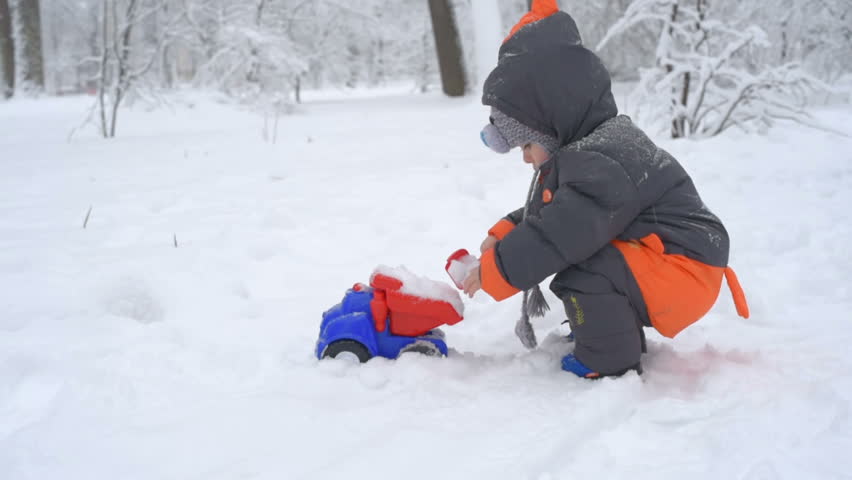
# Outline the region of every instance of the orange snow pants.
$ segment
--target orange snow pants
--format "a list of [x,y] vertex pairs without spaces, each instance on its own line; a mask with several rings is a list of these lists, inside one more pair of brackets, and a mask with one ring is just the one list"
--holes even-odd
[[697,321],[711,309],[718,297],[721,287],[722,276],[726,278],[730,290],[733,296],[738,314],[747,319],[749,315],[747,301],[734,271],[729,267],[717,267],[705,264],[681,255],[665,254],[663,243],[655,233],[636,241],[613,241],[612,244],[621,252],[633,274],[643,295],[651,323],[662,335],[672,338],[684,329]]

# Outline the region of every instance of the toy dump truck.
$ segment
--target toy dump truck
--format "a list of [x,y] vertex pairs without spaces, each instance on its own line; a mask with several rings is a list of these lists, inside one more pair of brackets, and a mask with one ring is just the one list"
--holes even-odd
[[438,327],[455,324],[463,320],[463,304],[458,293],[446,284],[414,276],[403,268],[394,269],[379,267],[371,276],[369,286],[359,282],[346,292],[341,302],[323,314],[319,338],[316,345],[316,354],[319,359],[330,358],[344,359],[363,363],[376,356],[394,359],[403,353],[414,352],[431,356],[448,355],[444,334]]

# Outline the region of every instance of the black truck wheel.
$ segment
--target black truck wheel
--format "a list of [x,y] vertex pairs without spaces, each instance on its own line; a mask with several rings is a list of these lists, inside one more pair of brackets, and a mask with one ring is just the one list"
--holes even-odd
[[349,359],[354,362],[356,360],[361,363],[365,363],[373,357],[368,349],[361,343],[353,340],[337,340],[327,346],[323,353],[322,358],[330,358]]
[[434,356],[441,356],[442,353],[434,343],[427,341],[416,341],[400,349],[400,356],[405,353],[416,353],[431,357]]

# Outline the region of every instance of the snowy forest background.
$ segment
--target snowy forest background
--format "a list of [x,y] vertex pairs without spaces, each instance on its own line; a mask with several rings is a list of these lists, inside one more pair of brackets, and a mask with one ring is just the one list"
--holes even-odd
[[[423,92],[442,87],[449,96],[475,92],[488,69],[477,68],[478,57],[494,58],[496,51],[483,52],[476,38],[499,39],[528,7],[526,0],[248,0],[0,0],[0,51],[3,98],[19,95],[61,95],[85,93],[98,96],[97,122],[104,137],[115,135],[118,106],[128,101],[160,102],[164,93],[189,87],[219,90],[236,102],[249,103],[279,115],[299,103],[302,89],[373,87],[404,82]],[[559,6],[575,16],[587,46],[597,49],[616,81],[638,81],[627,112],[665,126],[673,136],[712,136],[732,127],[761,129],[779,117],[811,124],[805,107],[842,98],[852,70],[852,3],[847,0],[607,0],[594,2],[563,0]]]

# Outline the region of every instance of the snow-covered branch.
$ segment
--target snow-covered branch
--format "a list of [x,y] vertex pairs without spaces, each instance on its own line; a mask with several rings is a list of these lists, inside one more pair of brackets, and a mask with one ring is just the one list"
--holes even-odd
[[782,118],[809,123],[805,105],[814,92],[830,89],[826,84],[807,72],[797,62],[786,62],[773,66],[754,61],[754,53],[771,46],[767,32],[755,24],[741,24],[714,17],[720,12],[709,8],[706,0],[636,0],[628,8],[623,18],[614,24],[599,47],[637,26],[652,23],[659,33],[654,66],[643,70],[631,103],[636,105],[634,115],[642,120],[666,127],[674,138],[687,136],[702,137],[717,135],[735,126],[742,129],[763,128]]

